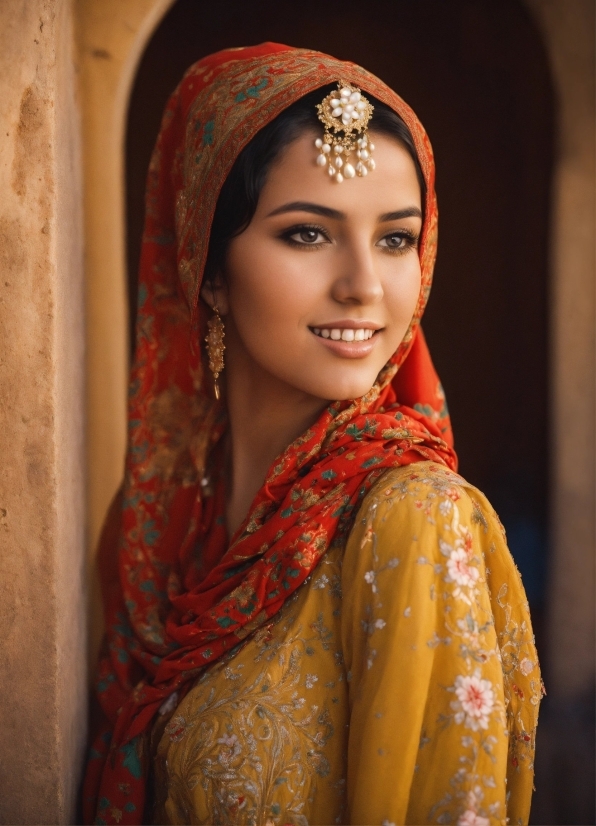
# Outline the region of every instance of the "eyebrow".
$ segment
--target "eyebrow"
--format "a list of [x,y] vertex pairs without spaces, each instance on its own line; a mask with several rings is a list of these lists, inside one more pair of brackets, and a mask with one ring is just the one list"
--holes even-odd
[[285,204],[275,209],[266,216],[271,217],[277,215],[297,211],[307,212],[337,220],[345,220],[346,216],[343,212],[324,206],[309,202],[296,201]]
[[[347,216],[342,212],[334,209],[310,202],[297,201],[285,204],[271,211],[266,217],[271,217],[290,212],[300,211],[318,215],[340,221],[345,220]],[[383,214],[379,218],[379,222],[386,222],[409,217],[422,217],[421,209],[415,206]]]
[[386,222],[409,217],[415,217],[422,218],[422,211],[417,207],[410,207],[404,209],[392,212],[386,213],[380,216],[379,222]]

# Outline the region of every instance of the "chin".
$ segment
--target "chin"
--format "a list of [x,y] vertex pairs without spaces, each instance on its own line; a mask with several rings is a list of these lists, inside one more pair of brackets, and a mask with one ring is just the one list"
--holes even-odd
[[361,377],[355,378],[354,376],[343,379],[336,377],[330,382],[321,382],[316,389],[317,392],[312,393],[320,398],[335,401],[342,401],[360,398],[370,390],[374,383],[377,373],[373,376]]

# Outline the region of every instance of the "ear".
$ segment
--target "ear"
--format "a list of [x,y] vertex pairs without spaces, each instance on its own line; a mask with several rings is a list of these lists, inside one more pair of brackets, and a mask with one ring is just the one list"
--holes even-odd
[[227,315],[229,311],[229,304],[227,288],[222,275],[219,272],[214,278],[208,281],[204,281],[200,290],[200,295],[203,301],[213,310],[217,307],[218,312],[223,316]]

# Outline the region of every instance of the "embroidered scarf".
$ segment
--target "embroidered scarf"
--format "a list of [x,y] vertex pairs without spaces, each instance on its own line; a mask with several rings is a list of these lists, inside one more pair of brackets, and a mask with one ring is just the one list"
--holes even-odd
[[[344,540],[364,495],[385,469],[430,458],[455,470],[456,461],[444,397],[419,325],[429,293],[436,251],[437,219],[432,151],[426,133],[410,108],[381,81],[358,66],[312,51],[270,44],[219,52],[193,64],[168,102],[149,170],[140,272],[136,351],[131,373],[126,470],[123,491],[104,528],[100,551],[107,632],[100,660],[97,692],[107,723],[92,745],[84,789],[85,822],[142,824],[146,802],[148,763],[147,737],[158,711],[176,705],[203,669],[229,651],[272,616],[308,577],[332,542]],[[423,281],[415,313],[402,343],[369,392],[359,400],[336,402],[274,462],[242,525],[228,543],[224,520],[226,495],[218,478],[225,413],[212,398],[210,377],[200,351],[205,331],[198,295],[218,193],[240,151],[260,129],[301,96],[340,79],[359,87],[394,109],[410,128],[427,186],[424,223],[419,251]]]

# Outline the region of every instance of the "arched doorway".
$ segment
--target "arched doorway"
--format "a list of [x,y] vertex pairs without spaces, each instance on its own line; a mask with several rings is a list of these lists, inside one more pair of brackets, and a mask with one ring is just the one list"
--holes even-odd
[[402,0],[372,0],[367,4],[366,25],[358,25],[362,6],[334,1],[325,4],[306,0],[291,15],[272,0],[253,4],[232,0],[214,5],[177,0],[155,32],[143,56],[131,96],[127,137],[127,190],[129,305],[134,309],[146,170],[165,102],[186,68],[199,57],[222,48],[271,40],[319,49],[360,63],[384,79],[414,107],[430,134],[437,160],[440,221],[440,245],[435,280],[424,326],[446,393],[454,425],[462,474],[487,493],[501,516],[535,611],[540,611],[545,577],[548,474],[547,414],[548,404],[547,324],[549,190],[553,158],[553,97],[546,54],[533,20],[521,0],[504,0],[497,6],[456,0],[447,4],[433,0],[415,4]]
[[549,396],[548,273],[550,190],[553,166],[554,98],[547,57],[535,22],[521,0],[505,0],[497,6],[457,0],[447,4],[433,0],[413,4],[404,0],[372,0],[367,4],[366,25],[358,25],[361,7],[334,0],[326,4],[305,0],[291,16],[272,0],[253,4],[231,0],[211,7],[188,0],[177,0],[153,35],[141,60],[130,100],[126,146],[127,251],[131,328],[136,304],[136,279],[143,219],[144,180],[165,102],[188,66],[202,56],[232,45],[246,45],[271,40],[317,49],[360,63],[394,87],[420,116],[431,137],[437,161],[440,220],[439,258],[424,328],[446,391],[463,475],[488,494],[507,530],[510,547],[524,577],[544,662],[542,615],[546,569],[549,474],[548,421]]
[[[296,11],[267,0],[254,4],[226,0],[213,9],[189,0],[177,0],[149,43],[138,72],[131,100],[127,139],[127,198],[129,293],[134,302],[145,172],[165,100],[189,64],[216,49],[271,40],[320,49],[361,63],[392,85],[417,110],[431,137],[437,159],[441,233],[435,282],[424,326],[447,393],[463,474],[487,493],[502,518],[530,600],[540,655],[550,695],[543,707],[532,822],[593,822],[593,574],[594,523],[593,416],[593,282],[594,8],[590,0],[568,5],[559,0],[505,0],[497,5],[464,0],[419,0],[370,0],[365,20],[357,3],[304,1]],[[544,607],[547,566],[550,570],[547,613]]]

